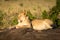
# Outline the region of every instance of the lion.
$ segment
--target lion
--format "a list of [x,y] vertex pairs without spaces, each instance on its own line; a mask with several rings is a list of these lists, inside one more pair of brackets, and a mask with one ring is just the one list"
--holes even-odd
[[24,12],[23,12],[19,14],[18,17],[18,25],[17,23],[16,28],[30,28],[31,26],[30,27],[30,22],[28,18]]
[[52,29],[52,26],[51,25],[53,24],[52,20],[48,19],[42,19],[44,20],[40,19],[34,19],[32,22],[33,29],[36,30],[43,30]]

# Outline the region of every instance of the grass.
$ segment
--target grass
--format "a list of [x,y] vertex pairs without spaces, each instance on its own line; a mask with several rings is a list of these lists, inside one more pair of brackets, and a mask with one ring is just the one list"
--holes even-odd
[[14,13],[15,14],[9,14],[5,13],[2,11],[0,11],[0,29],[9,28],[7,27],[13,26],[17,24],[18,24],[18,19],[17,18],[18,14]]
[[3,16],[4,16],[2,11],[0,11],[0,26],[4,25],[3,24],[2,19],[3,21]]
[[6,1],[18,1],[16,0],[3,0]]
[[29,11],[27,11],[27,15],[29,18],[31,22],[33,19],[36,19],[36,16],[33,16],[31,12]]
[[12,26],[18,24],[18,19],[17,18],[18,14],[15,13],[10,16],[10,20],[8,20],[9,22],[8,23]]
[[[56,28],[60,27],[60,19],[58,17],[59,12],[56,6],[55,7],[54,6],[48,14],[45,10],[42,12],[41,18],[42,16],[42,19],[51,19],[52,20],[54,24],[53,23],[54,28]],[[36,19],[37,17],[32,15],[30,11],[27,11],[27,16],[28,16],[30,20]]]
[[20,6],[23,7],[23,3],[20,3]]
[[56,28],[60,27],[60,19],[58,17],[60,10],[60,0],[56,0],[56,6],[55,6],[50,10],[49,14],[49,16],[45,10],[42,14],[42,17],[45,18],[51,19],[54,23],[53,27],[54,25],[54,28]]
[[60,27],[60,19],[58,17],[59,12],[57,7],[55,7],[57,6],[53,7],[49,13],[48,13],[45,11],[42,12],[42,18],[45,19],[47,18],[52,20],[54,24],[53,23],[54,28],[56,28]]
[[48,13],[44,10],[42,13],[42,15],[41,15],[43,19],[45,19],[49,18],[49,17]]
[[11,24],[12,26],[18,24],[18,20],[17,17],[15,17],[11,20]]
[[60,19],[58,18],[57,17],[60,11],[60,0],[56,0],[56,6],[55,6],[50,10],[49,15],[46,14],[48,13],[44,11],[42,14],[43,19],[44,18],[48,18],[52,20],[56,26],[54,27],[56,28],[60,27]]
[[[14,13],[16,14],[12,13],[13,14],[8,13],[10,14],[4,13],[4,12],[0,10],[0,28],[5,28],[16,25],[17,23],[18,25],[18,21],[17,16],[19,14]],[[47,19],[46,18],[50,19],[55,23],[53,24],[57,26],[53,26],[56,28],[60,27],[60,19],[58,18],[57,17],[60,11],[60,0],[57,0],[57,4],[56,2],[57,5],[52,8],[48,14],[45,10],[41,13],[43,14],[41,15],[43,19]],[[27,11],[27,15],[29,18],[31,22],[32,20],[38,18],[35,16],[33,16],[31,12],[30,11],[30,10]],[[23,3],[18,4],[22,7],[24,6]],[[34,7],[33,10],[36,10]],[[4,1],[8,1],[10,0],[6,0]],[[10,9],[10,8],[9,7],[9,9]]]

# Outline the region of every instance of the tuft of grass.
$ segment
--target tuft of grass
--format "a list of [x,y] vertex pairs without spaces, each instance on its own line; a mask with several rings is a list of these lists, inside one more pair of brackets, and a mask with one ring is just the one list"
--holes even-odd
[[4,20],[3,19],[3,13],[4,12],[0,11],[0,21]]
[[11,25],[15,25],[18,24],[18,20],[15,16],[11,21]]
[[0,26],[4,25],[3,24],[2,19],[3,21],[3,16],[4,16],[3,12],[0,10]]
[[53,24],[57,26],[54,26],[54,28],[58,28],[60,24],[60,19],[58,19],[59,9],[58,10],[56,6],[52,8],[50,12],[49,18],[55,23]]
[[27,11],[27,16],[28,16],[30,20],[36,19],[36,16],[33,16],[31,12],[29,11]]
[[46,19],[50,17],[49,16],[48,14],[45,10],[43,11],[41,17],[42,15],[42,19]]
[[19,24],[18,23],[18,17],[17,19],[18,15],[19,14],[14,13],[16,14],[12,14],[12,16],[10,16],[10,20],[8,20],[8,23],[12,26]]
[[48,14],[46,11],[43,11],[42,14],[42,18],[44,19],[48,18],[46,19],[51,19],[53,21],[54,25],[57,25],[53,27],[56,28],[58,28],[60,25],[60,19],[57,18],[59,17],[57,17],[59,13],[59,12],[56,6],[55,7],[54,6]]
[[33,10],[36,10],[36,8],[33,8]]
[[2,29],[10,27],[15,25],[18,24],[18,19],[17,18],[18,14],[14,13],[15,14],[12,14],[8,13],[10,14],[5,13],[2,11],[0,11],[0,29]]
[[20,6],[23,7],[23,3],[21,3]]
[[60,19],[56,22],[58,22],[58,26],[60,26]]

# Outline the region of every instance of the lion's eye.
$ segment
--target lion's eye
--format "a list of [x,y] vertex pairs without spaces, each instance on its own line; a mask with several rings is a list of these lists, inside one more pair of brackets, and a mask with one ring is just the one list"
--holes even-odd
[[19,21],[22,22],[22,20]]

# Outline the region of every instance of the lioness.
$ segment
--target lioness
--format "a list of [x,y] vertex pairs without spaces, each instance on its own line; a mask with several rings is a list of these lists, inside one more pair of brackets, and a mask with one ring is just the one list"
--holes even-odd
[[19,14],[18,17],[18,25],[17,23],[16,28],[30,28],[31,26],[30,27],[30,22],[28,18],[24,12],[23,12]]
[[32,21],[32,25],[34,30],[45,30],[53,28],[50,26],[54,23],[50,20],[48,19],[41,20],[39,19],[36,19]]

